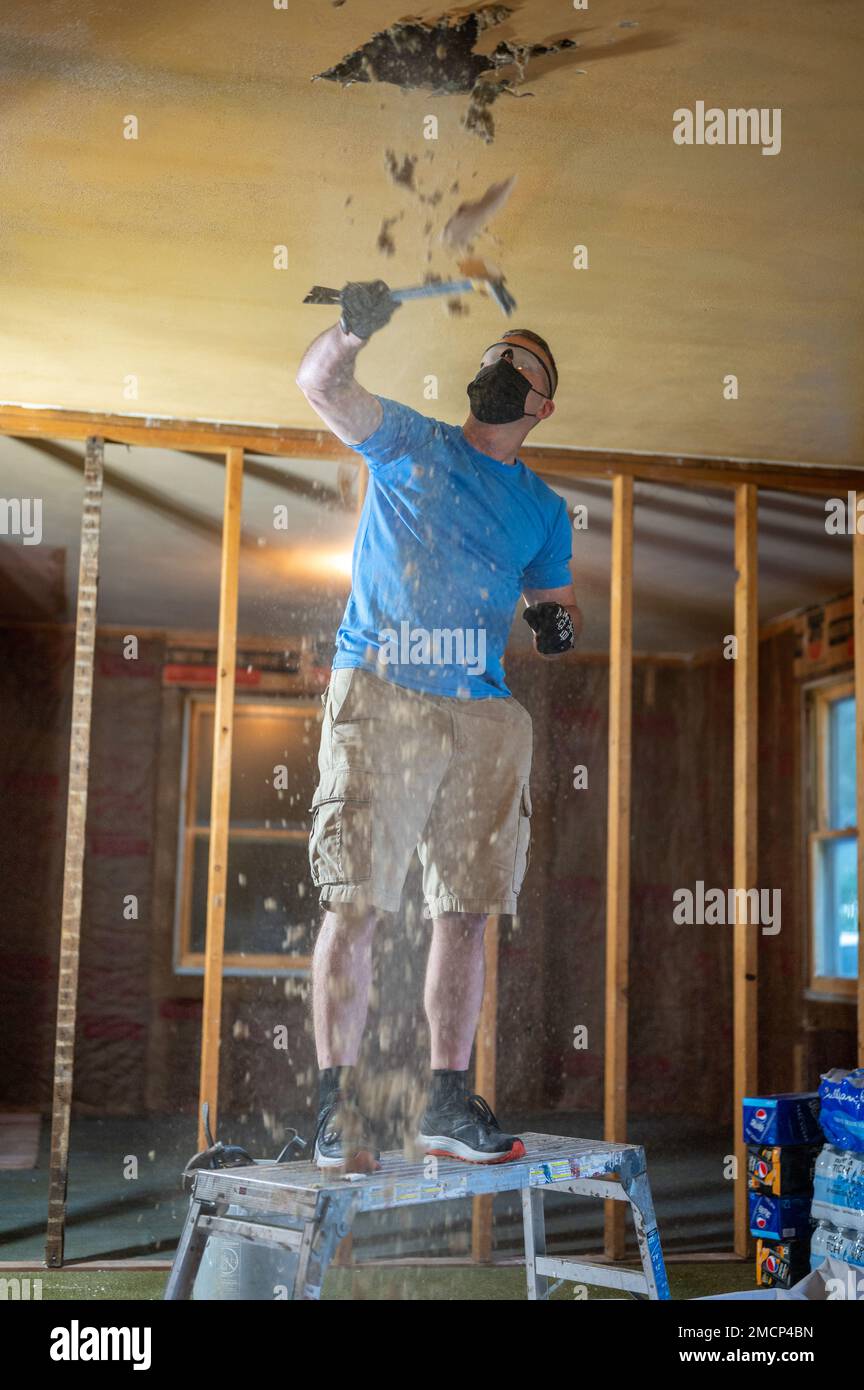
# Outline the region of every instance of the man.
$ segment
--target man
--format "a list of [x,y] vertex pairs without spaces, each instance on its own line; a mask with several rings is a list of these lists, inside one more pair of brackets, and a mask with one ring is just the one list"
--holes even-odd
[[341,320],[310,345],[299,368],[297,384],[329,429],[366,459],[370,479],[354,547],[352,590],[341,625],[326,699],[310,840],[310,863],[325,912],[313,959],[313,1012],[320,1073],[320,1107],[314,1147],[317,1165],[364,1172],[379,1167],[376,1141],[356,1099],[355,1070],[367,1014],[373,932],[381,914],[397,912],[405,876],[416,848],[423,867],[424,915],[433,922],[424,998],[431,1037],[431,1089],[417,1140],[427,1152],[484,1164],[512,1160],[525,1154],[519,1136],[503,1133],[483,1097],[468,1094],[467,1074],[484,988],[483,934],[488,914],[514,912],[530,852],[532,721],[506,687],[501,661],[520,592],[539,654],[557,656],[572,648],[582,622],[570,576],[571,528],[565,502],[516,457],[530,429],[553,414],[558,371],[547,343],[528,329],[510,331],[487,349],[468,391],[471,410],[461,429],[364,390],[353,377],[356,357],[374,332],[384,327],[399,306],[382,281],[345,286]]

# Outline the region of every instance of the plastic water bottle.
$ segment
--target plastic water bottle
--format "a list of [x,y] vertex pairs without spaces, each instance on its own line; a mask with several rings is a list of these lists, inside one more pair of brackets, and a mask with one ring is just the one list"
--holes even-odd
[[828,1253],[829,1232],[833,1229],[827,1221],[819,1219],[811,1235],[810,1252],[810,1270],[817,1268],[823,1261]]
[[852,1229],[838,1227],[828,1221],[819,1219],[811,1237],[810,1254],[810,1269],[816,1269],[828,1255],[846,1263],[856,1263],[851,1256],[857,1251],[859,1255],[864,1255],[864,1239],[860,1233]]
[[864,1155],[840,1149],[833,1145],[825,1145],[817,1158],[814,1176],[814,1199],[848,1208],[864,1210]]

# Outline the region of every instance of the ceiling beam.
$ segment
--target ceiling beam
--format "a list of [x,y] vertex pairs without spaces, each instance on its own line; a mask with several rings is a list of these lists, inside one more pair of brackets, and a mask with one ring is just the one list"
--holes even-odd
[[[0,434],[22,437],[85,439],[96,434],[111,442],[158,448],[209,451],[240,447],[258,454],[358,462],[358,456],[326,430],[311,430],[147,416],[81,412],[0,403]],[[816,464],[633,453],[587,449],[528,447],[520,451],[523,461],[544,476],[562,479],[630,477],[639,480],[673,483],[678,485],[735,487],[747,483],[774,490],[841,495],[864,484],[862,465],[839,467]]]

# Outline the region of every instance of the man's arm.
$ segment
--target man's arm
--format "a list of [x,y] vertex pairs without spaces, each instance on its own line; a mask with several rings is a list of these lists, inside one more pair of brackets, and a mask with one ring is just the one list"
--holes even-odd
[[368,340],[344,332],[340,324],[336,324],[318,337],[306,351],[297,372],[296,383],[312,407],[332,432],[346,444],[355,445],[363,442],[372,435],[381,423],[383,413],[381,403],[354,379],[354,365],[357,355]]
[[354,364],[358,353],[374,332],[385,326],[400,305],[392,296],[385,282],[379,280],[371,282],[349,282],[340,293],[342,315],[339,323],[315,340],[302,359],[296,381],[309,403],[338,438],[350,445],[362,444],[378,429],[383,417],[381,402],[357,383],[354,377]]
[[[583,622],[582,614],[577,602],[573,583],[564,587],[552,589],[524,589],[523,595],[529,607],[545,602],[557,603],[569,614],[573,627],[574,642],[578,638],[582,630]],[[553,659],[557,656],[566,655],[566,651],[557,653],[537,653],[547,659]],[[537,635],[535,631],[534,635],[534,646],[537,651]]]

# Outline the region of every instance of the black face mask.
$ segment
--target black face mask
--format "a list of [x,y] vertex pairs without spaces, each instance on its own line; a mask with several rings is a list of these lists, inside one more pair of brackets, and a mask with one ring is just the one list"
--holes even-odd
[[490,424],[500,424],[515,423],[526,415],[536,419],[536,413],[526,412],[524,408],[528,393],[533,390],[546,399],[545,394],[538,391],[506,358],[502,357],[493,363],[481,369],[467,387],[472,413],[479,422]]

